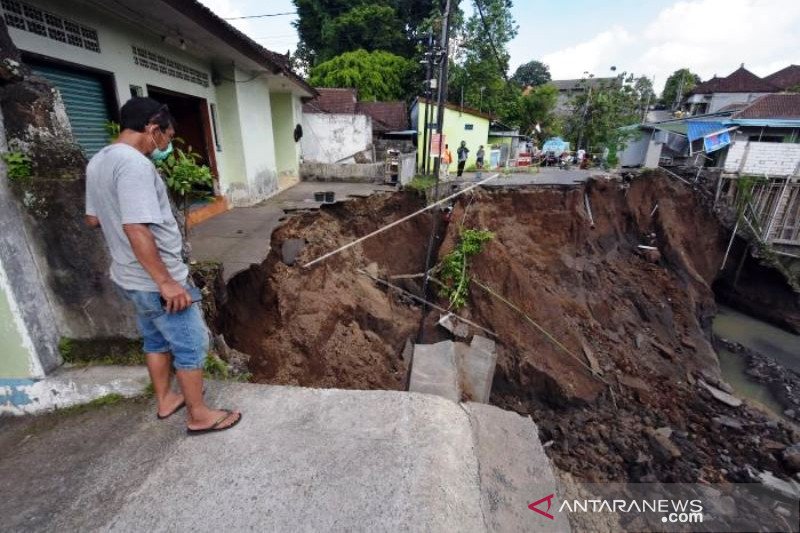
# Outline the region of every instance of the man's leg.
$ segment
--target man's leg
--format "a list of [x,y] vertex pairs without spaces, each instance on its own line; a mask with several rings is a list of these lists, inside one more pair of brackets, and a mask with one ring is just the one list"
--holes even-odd
[[171,378],[172,358],[169,353],[147,353],[146,358],[147,367],[153,385],[158,407],[158,415],[163,417],[172,413],[184,400],[183,396],[172,391],[170,385]]
[[224,429],[237,421],[241,415],[238,411],[233,411],[228,414],[224,411],[211,409],[205,404],[203,396],[203,369],[194,370],[178,370],[176,373],[179,384],[186,400],[187,408],[187,427],[193,430],[209,428],[216,423],[216,429]]
[[171,346],[177,378],[187,406],[187,427],[192,430],[212,428],[223,429],[237,422],[242,415],[237,411],[228,412],[209,408],[205,403],[203,396],[203,370],[204,362],[209,346],[208,332],[198,305],[195,304],[180,313],[164,314],[154,321]]

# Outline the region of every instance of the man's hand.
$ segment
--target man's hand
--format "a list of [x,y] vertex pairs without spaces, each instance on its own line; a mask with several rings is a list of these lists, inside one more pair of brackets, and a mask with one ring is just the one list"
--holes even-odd
[[190,294],[184,287],[174,280],[170,280],[158,286],[161,296],[165,302],[165,308],[168,313],[175,313],[180,312],[188,308],[192,305],[192,299]]
[[85,217],[85,221],[86,225],[90,228],[99,228],[101,225],[98,217],[91,215],[86,215]]

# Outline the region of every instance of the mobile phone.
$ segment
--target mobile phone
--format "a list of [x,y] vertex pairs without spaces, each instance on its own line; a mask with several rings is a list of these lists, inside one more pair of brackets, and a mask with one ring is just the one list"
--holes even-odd
[[[203,298],[202,293],[200,289],[196,287],[188,287],[187,290],[191,298],[192,304],[201,302]],[[160,301],[162,306],[166,307],[166,301],[161,296]]]

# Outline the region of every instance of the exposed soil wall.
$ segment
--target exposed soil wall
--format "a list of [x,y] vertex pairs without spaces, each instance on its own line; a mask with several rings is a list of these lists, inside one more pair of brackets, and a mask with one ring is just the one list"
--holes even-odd
[[[752,481],[751,472],[761,470],[787,474],[779,454],[793,439],[791,431],[747,407],[734,408],[718,401],[699,385],[700,378],[720,387],[718,359],[710,343],[710,323],[716,309],[712,288],[729,236],[691,190],[661,175],[646,175],[628,183],[600,180],[582,186],[477,192],[460,198],[443,230],[440,259],[454,247],[460,226],[489,229],[497,235],[471,263],[471,275],[514,303],[567,347],[577,359],[565,353],[504,303],[474,285],[462,315],[498,333],[498,362],[491,403],[529,415],[538,423],[555,465],[583,480],[688,481]],[[424,272],[427,243],[436,213],[418,217],[307,270],[298,266],[420,208],[424,203],[412,195],[396,194],[349,202],[290,220],[273,234],[273,251],[266,263],[232,279],[219,324],[232,348],[254,355],[250,365],[257,381],[308,386],[403,389],[409,364],[402,356],[406,341],[416,336],[422,320],[425,342],[435,342],[448,334],[435,324],[438,312],[423,318],[421,308],[406,298],[384,290],[355,270],[369,265],[381,277]],[[282,244],[289,239],[305,239],[307,244],[294,267],[281,262]],[[593,354],[602,375],[592,376],[586,352]],[[416,282],[396,280],[414,293],[420,290]],[[584,195],[589,198],[594,226],[585,207]],[[658,249],[644,252],[640,244]]]
[[[416,336],[422,309],[403,298],[383,291],[355,270],[378,262],[380,275],[394,275],[424,271],[426,248],[432,222],[431,215],[423,215],[307,270],[300,265],[423,207],[423,200],[413,195],[378,195],[365,200],[337,204],[318,213],[293,218],[273,234],[271,254],[265,264],[238,275],[228,284],[228,303],[221,319],[220,328],[231,346],[253,356],[250,369],[256,381],[307,386],[365,389],[404,389],[408,367],[401,355],[406,341]],[[308,243],[293,267],[281,261],[282,245],[288,239],[305,239]]]

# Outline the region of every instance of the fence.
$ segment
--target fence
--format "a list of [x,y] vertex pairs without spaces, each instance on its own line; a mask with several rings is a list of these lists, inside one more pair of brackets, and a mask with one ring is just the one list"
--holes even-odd
[[739,186],[742,182],[742,178],[732,178],[731,183],[734,187],[735,202],[743,207],[747,222],[762,241],[770,244],[796,246],[800,246],[800,182],[800,178],[767,178],[753,185],[748,194],[745,188]]

